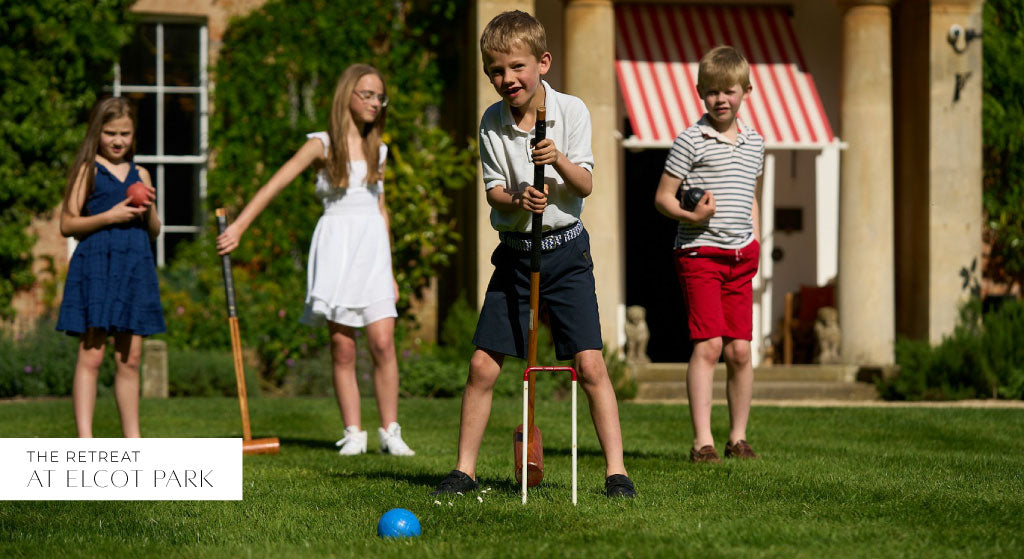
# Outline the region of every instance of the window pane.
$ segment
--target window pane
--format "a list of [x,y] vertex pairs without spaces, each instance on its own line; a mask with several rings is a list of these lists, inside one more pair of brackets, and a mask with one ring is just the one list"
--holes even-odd
[[156,134],[157,130],[156,107],[156,94],[128,93],[123,95],[132,101],[135,108],[138,122],[136,133],[136,154],[149,155],[156,154]]
[[165,119],[164,153],[168,155],[199,155],[198,124],[199,110],[198,112],[199,94],[166,94],[164,99]]
[[199,206],[198,198],[199,192],[199,166],[195,165],[173,164],[164,164],[164,174],[166,183],[164,187],[164,217],[166,225],[193,225],[198,223],[196,212]]
[[168,264],[174,259],[177,249],[182,242],[186,241],[190,241],[195,238],[195,234],[191,233],[165,233],[164,239],[165,247],[165,260]]
[[171,86],[199,86],[199,26],[190,24],[164,24],[164,56],[165,84]]
[[136,26],[136,33],[131,42],[122,49],[120,62],[121,72],[121,85],[156,85],[156,25],[143,23]]

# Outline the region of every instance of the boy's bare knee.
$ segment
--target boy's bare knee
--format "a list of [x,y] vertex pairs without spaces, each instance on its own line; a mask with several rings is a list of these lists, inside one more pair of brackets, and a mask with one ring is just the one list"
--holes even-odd
[[740,366],[745,365],[750,362],[752,357],[750,344],[740,340],[735,340],[724,347],[724,353],[725,358],[728,364],[735,366]]
[[721,338],[710,338],[697,342],[694,346],[693,354],[695,358],[713,363],[717,363],[719,358],[722,354],[723,346]]
[[483,350],[476,350],[471,358],[470,362],[469,375],[467,383],[475,388],[488,390],[492,388],[497,379],[501,369],[501,363],[496,360],[494,356]]
[[585,350],[577,355],[576,362],[576,366],[580,382],[586,385],[599,385],[606,382],[610,382],[604,358],[599,350]]

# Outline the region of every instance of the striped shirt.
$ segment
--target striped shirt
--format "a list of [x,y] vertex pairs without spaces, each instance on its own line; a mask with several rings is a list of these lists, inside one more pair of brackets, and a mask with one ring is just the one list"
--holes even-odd
[[665,164],[665,172],[683,180],[682,189],[697,187],[714,193],[717,210],[707,222],[697,224],[679,220],[675,242],[675,248],[706,246],[722,248],[740,248],[753,241],[753,227],[752,214],[757,179],[763,172],[764,138],[753,129],[738,121],[739,131],[735,144],[715,130],[705,114],[698,122],[681,132],[674,141]]

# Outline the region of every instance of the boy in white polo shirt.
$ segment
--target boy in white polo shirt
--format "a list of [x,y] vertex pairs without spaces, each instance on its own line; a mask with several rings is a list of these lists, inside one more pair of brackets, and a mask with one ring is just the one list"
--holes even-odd
[[[624,467],[617,403],[601,351],[602,342],[588,234],[579,219],[584,199],[592,190],[591,124],[588,110],[580,99],[556,91],[540,78],[549,70],[551,61],[542,24],[532,16],[520,11],[499,13],[486,27],[480,39],[484,70],[502,100],[489,107],[481,119],[479,143],[487,199],[492,208],[490,218],[501,239],[490,260],[496,267],[490,280],[474,338],[475,349],[462,404],[457,465],[439,485],[433,494],[464,493],[477,488],[475,466],[491,406],[492,391],[506,354],[526,357],[529,313],[531,220],[534,212],[543,214],[543,232],[540,297],[549,307],[557,358],[574,359],[606,461],[605,493],[610,497],[631,497],[636,493]],[[531,147],[537,107],[546,107],[546,139]],[[545,165],[544,193],[532,187],[535,165]]]
[[[687,369],[687,389],[695,438],[689,455],[692,462],[718,462],[710,422],[714,366],[724,351],[728,371],[727,388],[730,416],[730,435],[724,451],[727,458],[757,458],[747,440],[746,429],[750,411],[753,379],[751,355],[752,319],[752,280],[759,266],[759,220],[757,197],[764,156],[764,138],[737,119],[738,110],[751,91],[748,62],[731,46],[718,46],[707,53],[699,63],[697,89],[708,111],[698,122],[680,133],[670,150],[654,201],[660,213],[679,221],[675,244],[676,269],[688,305],[690,336],[695,345]],[[677,196],[681,187],[704,189],[704,194],[694,210],[686,210]]]

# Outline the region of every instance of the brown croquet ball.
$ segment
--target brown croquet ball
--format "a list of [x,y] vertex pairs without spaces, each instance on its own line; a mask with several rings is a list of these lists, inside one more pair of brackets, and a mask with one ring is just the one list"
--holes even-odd
[[136,182],[129,186],[126,191],[126,195],[130,200],[130,204],[134,206],[144,206],[148,200],[147,191],[145,185],[141,182]]

